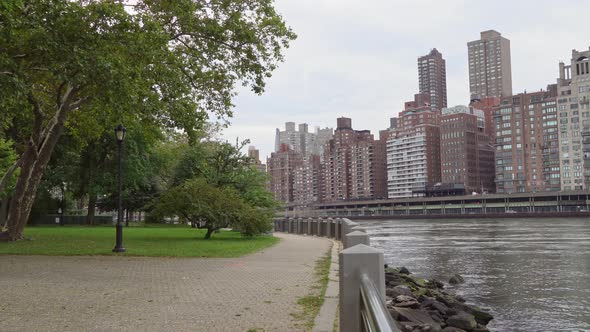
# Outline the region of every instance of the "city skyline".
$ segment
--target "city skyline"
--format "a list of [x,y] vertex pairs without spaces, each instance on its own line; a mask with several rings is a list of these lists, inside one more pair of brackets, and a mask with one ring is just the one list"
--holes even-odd
[[[534,3],[535,15],[521,15],[529,10],[534,2],[511,3],[500,0],[493,8],[476,5],[465,1],[436,2],[430,1],[408,4],[392,4],[386,1],[375,1],[359,4],[348,1],[299,2],[277,1],[277,8],[299,36],[287,52],[285,60],[269,81],[265,93],[258,97],[246,90],[240,90],[230,128],[224,130],[224,138],[233,141],[237,135],[242,139],[249,138],[260,151],[261,160],[273,152],[275,128],[283,128],[285,122],[307,123],[311,126],[336,127],[335,119],[341,116],[353,118],[356,128],[370,130],[373,134],[389,126],[389,118],[403,110],[403,103],[418,91],[417,59],[434,48],[438,49],[446,60],[448,99],[448,105],[469,105],[469,90],[467,42],[480,38],[480,32],[493,29],[511,40],[513,93],[539,90],[556,81],[559,61],[567,61],[572,48],[586,49],[588,42],[582,33],[577,34],[570,31],[583,31],[582,22],[575,17],[576,2],[566,1],[555,7],[544,1]],[[414,23],[418,14],[428,18],[418,25]],[[460,18],[453,16],[460,8],[463,14]]]

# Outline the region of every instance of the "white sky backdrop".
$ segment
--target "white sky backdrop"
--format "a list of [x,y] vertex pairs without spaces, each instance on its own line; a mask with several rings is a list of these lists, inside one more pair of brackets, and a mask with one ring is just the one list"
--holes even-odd
[[495,29],[511,41],[513,92],[536,91],[555,81],[558,75],[558,61],[569,61],[572,49],[587,49],[590,45],[587,14],[590,7],[588,0],[563,0],[557,1],[535,0],[363,0],[276,0],[276,8],[298,36],[286,53],[286,59],[267,83],[266,93],[259,97],[246,89],[240,90],[230,127],[224,130],[223,137],[230,141],[249,138],[259,150],[263,163],[274,148],[275,127],[284,130],[284,122],[308,123],[311,131],[315,126],[336,127],[336,117],[344,116],[352,118],[353,128],[358,130],[369,129],[377,138],[379,130],[389,127],[389,118],[397,115],[405,101],[411,100],[418,89],[417,58],[428,53],[431,48],[437,48],[446,60],[448,104],[452,106],[469,102],[467,58],[467,42],[478,39],[481,31]]

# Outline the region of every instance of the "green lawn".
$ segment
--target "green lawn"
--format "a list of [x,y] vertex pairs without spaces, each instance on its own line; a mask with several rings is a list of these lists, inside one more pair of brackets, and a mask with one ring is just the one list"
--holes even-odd
[[[236,257],[261,250],[278,242],[278,238],[270,236],[261,236],[250,238],[244,238],[238,232],[226,231],[213,234],[211,239],[203,240],[205,230],[192,229],[187,226],[183,227],[131,227],[123,229],[123,243],[128,252],[116,255],[136,256],[200,257]],[[31,239],[14,242],[0,242],[0,254],[45,255],[115,255],[112,251],[115,244],[115,227],[53,226],[40,226],[25,228],[25,237]]]

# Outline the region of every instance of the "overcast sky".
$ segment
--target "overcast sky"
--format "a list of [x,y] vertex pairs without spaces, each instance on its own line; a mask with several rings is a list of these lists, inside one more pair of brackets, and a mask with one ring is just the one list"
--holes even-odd
[[587,13],[589,8],[587,0],[564,0],[556,1],[534,0],[495,0],[489,1],[469,0],[276,0],[276,8],[298,36],[286,53],[286,61],[281,64],[267,84],[266,91],[261,97],[242,89],[235,101],[236,107],[230,128],[224,130],[224,137],[229,140],[249,138],[259,150],[263,163],[274,148],[275,128],[284,129],[284,122],[308,123],[310,127],[336,127],[336,117],[344,116],[352,118],[353,129],[368,129],[378,137],[378,131],[389,127],[389,119],[402,110],[404,101],[412,100],[418,90],[417,57],[427,54],[433,48],[437,48],[446,60],[448,102],[449,106],[469,103],[469,88],[467,62],[467,42],[478,39],[481,31],[495,29],[511,41],[513,93],[543,89],[558,78],[558,61],[569,61],[572,49],[587,49],[590,45]]

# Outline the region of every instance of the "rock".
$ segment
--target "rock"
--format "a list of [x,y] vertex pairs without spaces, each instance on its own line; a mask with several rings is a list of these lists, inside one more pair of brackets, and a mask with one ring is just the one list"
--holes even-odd
[[416,299],[412,301],[408,301],[400,302],[394,304],[394,307],[407,308],[419,308],[419,304]]
[[418,297],[418,301],[420,302],[420,306],[424,308],[425,307],[429,307],[436,301],[432,298],[427,297],[423,296],[419,296],[421,297]]
[[471,310],[467,311],[470,313],[474,316],[477,323],[485,326],[486,325],[493,319],[492,315],[476,307],[470,307]]
[[413,332],[440,332],[441,330],[441,328],[439,324],[433,323],[431,324],[424,324],[414,327]]
[[435,279],[430,279],[432,280],[427,281],[426,286],[427,288],[432,289],[442,289],[444,288],[444,284],[441,282]]
[[445,327],[441,332],[467,332],[464,330],[459,328],[448,326],[449,327]]
[[399,271],[400,274],[404,274],[408,275],[412,273],[405,267],[401,267]]
[[456,327],[465,330],[470,330],[474,329],[477,325],[475,318],[473,315],[463,312],[461,312],[448,318],[446,322],[449,326]]
[[457,296],[456,294],[455,299],[458,301],[462,303],[465,303],[466,301],[462,296],[458,295]]
[[441,314],[436,310],[431,310],[427,311],[431,318],[436,322],[440,323],[444,322],[444,319],[442,314]]
[[434,301],[431,305],[430,307],[436,310],[442,315],[447,314],[447,313],[449,309],[446,305],[440,302]]
[[458,274],[454,274],[449,280],[449,284],[454,285],[460,284],[465,282],[464,278],[460,275]]
[[431,317],[428,312],[422,310],[406,308],[401,308],[395,307],[390,310],[396,311],[396,313],[400,319],[400,321],[406,321],[421,324],[434,324],[436,323]]
[[395,298],[400,295],[404,295],[406,296],[415,297],[414,296],[411,290],[408,286],[403,285],[399,285],[392,288],[387,288],[386,291],[386,295]]
[[472,332],[490,332],[490,331],[487,327],[479,325],[474,329],[473,328]]
[[400,316],[400,313],[395,309],[399,309],[394,307],[389,309],[389,312],[392,318],[396,321],[403,321],[402,316]]

